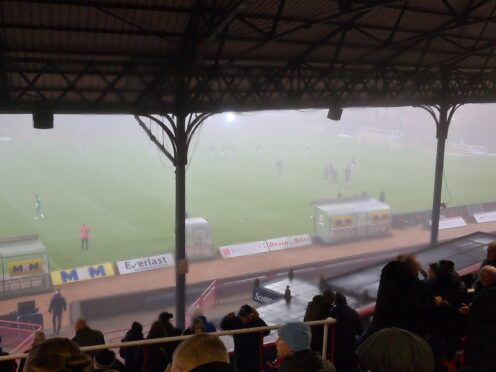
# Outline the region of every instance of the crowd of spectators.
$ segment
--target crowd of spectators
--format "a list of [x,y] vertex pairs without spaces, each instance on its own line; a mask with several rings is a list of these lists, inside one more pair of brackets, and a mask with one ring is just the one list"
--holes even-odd
[[[322,295],[314,296],[307,306],[304,321],[323,320],[331,317],[336,319],[334,336],[329,336],[328,343],[333,351],[334,364],[321,357],[324,335],[322,326],[309,326],[302,322],[288,322],[279,329],[276,344],[277,358],[264,366],[265,370],[276,370],[280,372],[346,372],[361,371],[384,372],[436,371],[485,372],[496,372],[496,247],[496,241],[488,246],[487,257],[474,277],[459,277],[452,261],[444,260],[429,265],[427,273],[414,255],[403,255],[388,263],[382,268],[374,312],[366,328],[362,329],[362,320],[358,313],[348,305],[346,297],[327,288]],[[176,328],[171,321],[173,314],[164,311],[151,326],[145,339],[150,340],[185,335],[192,336],[185,341],[155,343],[146,345],[120,348],[121,361],[111,349],[82,353],[80,347],[105,344],[103,332],[91,328],[80,318],[75,324],[75,335],[72,341],[58,337],[45,340],[43,332],[35,332],[27,360],[17,367],[16,361],[0,362],[0,371],[53,372],[123,371],[150,372],[206,372],[210,371],[229,372],[256,372],[262,364],[261,339],[270,332],[235,333],[233,359],[229,357],[225,346],[219,337],[208,333],[216,332],[216,327],[208,321],[201,309],[194,309],[190,327],[184,330]],[[239,330],[267,326],[256,309],[244,304],[237,313],[228,313],[220,322],[221,330]],[[134,321],[122,341],[127,342],[144,340],[143,325]],[[7,355],[0,348],[0,355]]]

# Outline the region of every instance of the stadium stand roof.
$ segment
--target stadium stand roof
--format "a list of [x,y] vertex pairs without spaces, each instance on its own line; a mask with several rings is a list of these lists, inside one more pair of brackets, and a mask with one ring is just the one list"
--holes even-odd
[[447,103],[496,102],[495,70],[496,64],[496,2],[489,0],[409,0],[405,1],[369,0],[197,0],[3,0],[0,4],[0,112],[31,112],[41,105],[59,113],[163,113],[178,110],[179,103],[189,112],[214,112],[226,110],[248,110],[342,106],[392,106]]

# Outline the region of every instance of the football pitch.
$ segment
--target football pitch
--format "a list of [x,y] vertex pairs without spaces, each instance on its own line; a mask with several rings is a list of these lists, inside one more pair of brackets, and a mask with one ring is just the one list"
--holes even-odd
[[[191,160],[187,172],[187,212],[189,216],[206,218],[211,226],[215,246],[312,232],[312,200],[359,195],[365,192],[376,197],[383,191],[394,213],[429,209],[431,205],[435,156],[431,144],[408,144],[399,149],[391,149],[386,145],[358,145],[354,139],[319,126],[307,131],[281,131],[281,127],[262,134],[243,126],[237,132],[206,125],[189,152]],[[144,133],[137,130],[133,135],[49,136],[13,138],[0,144],[0,237],[37,233],[48,248],[52,269],[66,268],[157,254],[174,250],[174,228],[175,186],[174,171],[167,159],[155,149]],[[443,200],[451,206],[496,200],[496,172],[496,158],[482,157],[447,156],[445,163],[447,183],[443,188]],[[91,227],[89,251],[81,251],[78,228],[84,223]],[[324,178],[324,167],[330,163],[338,170],[338,185],[330,185]],[[40,195],[45,219],[34,219],[35,193]],[[344,171],[354,157],[356,161],[351,186],[346,185]]]

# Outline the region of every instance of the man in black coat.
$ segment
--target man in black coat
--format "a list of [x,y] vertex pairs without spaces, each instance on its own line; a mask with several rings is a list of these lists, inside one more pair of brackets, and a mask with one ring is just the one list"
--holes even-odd
[[[171,337],[182,336],[183,332],[180,328],[176,328],[171,322],[172,317],[173,319],[173,314],[168,312],[162,312],[159,316],[158,320],[162,325],[166,333],[166,337]],[[175,350],[181,342],[169,342],[164,345],[165,349],[170,356],[172,356]]]
[[385,328],[396,327],[408,330],[424,337],[428,320],[433,307],[429,300],[424,283],[417,277],[421,267],[415,256],[411,255],[404,256],[400,256],[397,260],[389,262],[382,270],[373,319],[362,341],[371,334]]
[[[75,337],[71,340],[81,347],[87,346],[91,346],[105,344],[104,336],[101,331],[92,329],[87,325],[86,321],[82,319],[78,319],[75,324],[75,331],[76,329]],[[96,352],[87,352],[92,358]]]
[[[233,335],[235,349],[234,358],[236,367],[243,372],[258,372],[259,368],[260,354],[261,337],[269,335],[269,330],[262,333],[252,333]],[[221,326],[222,330],[233,330],[268,326],[260,317],[258,313],[255,309],[248,305],[243,305],[240,309],[237,316],[233,313],[229,313],[222,319]]]
[[[16,370],[17,366],[17,364],[15,360],[12,360],[8,361],[0,362],[0,372],[11,372]],[[0,348],[0,356],[7,356],[10,354],[8,353],[3,351],[1,347]],[[1,335],[0,337],[0,343],[2,342]]]
[[57,289],[55,294],[51,299],[49,307],[49,311],[52,315],[53,327],[53,334],[58,335],[60,331],[62,319],[63,312],[67,310],[67,304],[65,299],[60,292],[60,289]]
[[362,333],[362,326],[359,314],[353,309],[348,306],[346,297],[341,292],[336,292],[335,305],[329,315],[338,322],[334,325],[336,329],[334,341],[335,366],[339,372],[347,372],[352,371],[356,344],[356,337]]
[[[136,353],[139,348],[135,346],[133,347],[120,348],[119,355],[124,359],[125,363],[125,371],[132,372],[138,370],[139,368],[138,362],[136,358]],[[126,333],[125,337],[120,341],[124,342],[139,341],[144,339],[143,333],[143,329],[142,325],[138,322],[133,322],[130,330]]]

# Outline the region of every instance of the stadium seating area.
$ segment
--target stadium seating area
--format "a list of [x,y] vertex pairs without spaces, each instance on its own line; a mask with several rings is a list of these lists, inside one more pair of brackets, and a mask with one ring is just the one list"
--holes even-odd
[[[321,324],[309,326],[302,322],[288,323],[279,328],[277,342],[270,348],[263,347],[262,339],[270,330],[255,308],[245,304],[238,311],[227,314],[219,325],[225,331],[232,331],[235,352],[229,356],[224,344],[216,334],[216,327],[208,321],[201,310],[194,312],[191,326],[185,330],[177,329],[171,322],[173,315],[167,312],[160,313],[145,338],[141,324],[134,322],[122,341],[128,344],[113,352],[111,345],[104,345],[103,333],[92,329],[81,319],[76,324],[76,336],[71,340],[57,337],[46,340],[37,332],[25,363],[18,368],[15,360],[0,362],[1,371],[196,371],[374,371],[446,371],[483,372],[496,370],[494,355],[496,343],[496,241],[487,247],[487,257],[482,263],[479,271],[475,276],[460,277],[456,272],[453,262],[445,260],[429,265],[428,272],[424,271],[414,255],[403,255],[385,265],[382,269],[376,304],[372,318],[365,324],[364,319],[348,305],[345,295],[328,289],[321,295],[316,295],[308,304],[304,318],[304,322],[324,320],[330,317],[336,320],[328,333]],[[87,350],[91,345],[99,345],[96,350]],[[182,334],[189,338],[178,340]]]

